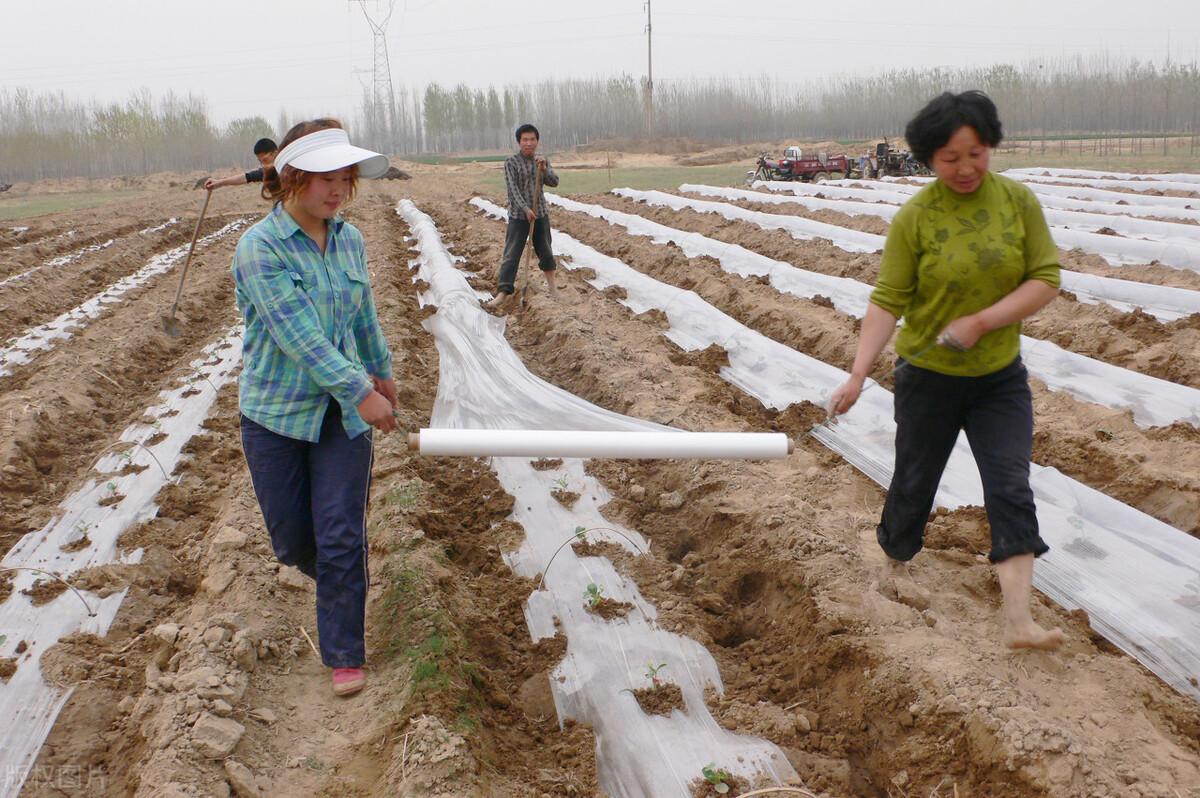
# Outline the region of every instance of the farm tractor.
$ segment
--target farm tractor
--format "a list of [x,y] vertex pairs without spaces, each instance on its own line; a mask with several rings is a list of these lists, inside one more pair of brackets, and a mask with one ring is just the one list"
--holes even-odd
[[883,142],[877,143],[874,157],[859,159],[863,162],[860,170],[862,178],[870,178],[888,176],[901,177],[917,175],[928,175],[932,174],[930,169],[916,160],[910,152],[893,148],[885,138]]
[[823,182],[833,176],[840,178],[851,176],[854,164],[844,155],[831,155],[821,152],[814,156],[805,157],[800,147],[792,146],[786,148],[782,160],[771,160],[766,152],[761,154],[757,160],[756,169],[747,173],[747,184],[757,180],[766,181],[782,181]]

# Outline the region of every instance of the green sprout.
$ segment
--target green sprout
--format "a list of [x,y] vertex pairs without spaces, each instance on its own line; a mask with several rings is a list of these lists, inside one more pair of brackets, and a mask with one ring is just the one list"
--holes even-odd
[[662,663],[656,666],[648,662],[646,674],[647,679],[651,681],[653,689],[657,690],[663,686],[664,682],[658,675],[661,670],[666,667],[666,663]]
[[728,781],[732,778],[730,773],[723,769],[717,768],[715,764],[709,764],[702,769],[702,774],[705,780],[712,785],[715,791],[719,794],[725,794],[729,792],[730,788]]
[[595,609],[608,600],[603,594],[603,588],[594,583],[590,583],[584,593],[584,599],[590,609]]

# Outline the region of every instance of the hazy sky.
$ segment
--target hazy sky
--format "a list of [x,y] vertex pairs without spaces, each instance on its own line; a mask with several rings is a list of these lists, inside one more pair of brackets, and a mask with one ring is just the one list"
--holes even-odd
[[[0,0],[3,23],[0,51],[0,89],[60,90],[78,98],[119,99],[144,86],[157,96],[169,91],[203,93],[217,122],[259,113],[274,125],[282,106],[297,114],[353,113],[372,65],[371,35],[358,4],[341,0]],[[652,0],[655,82],[696,75],[769,76],[796,82],[845,74],[864,74],[895,67],[956,66],[1011,62],[1101,51],[1160,62],[1167,56],[1190,62],[1200,56],[1200,0],[1005,0],[986,2],[863,0],[849,3],[772,0]],[[644,0],[573,0],[502,2],[491,0],[397,0],[387,35],[394,84],[467,83],[475,87],[554,76],[644,75],[646,67],[645,9]],[[366,0],[372,15],[386,14],[388,0]]]

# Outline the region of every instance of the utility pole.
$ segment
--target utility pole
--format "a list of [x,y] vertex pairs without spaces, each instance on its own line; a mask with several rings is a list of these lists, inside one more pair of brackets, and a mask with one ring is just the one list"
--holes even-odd
[[[393,133],[395,112],[394,94],[387,48],[386,29],[394,10],[395,0],[388,0],[387,14],[379,21],[373,20],[366,8],[366,0],[349,0],[352,4],[358,3],[373,35],[372,104],[372,115],[378,124],[383,125],[386,147],[394,149]],[[379,4],[378,0],[376,3],[377,13]]]
[[652,58],[652,17],[651,0],[645,0],[645,6],[647,17],[645,29],[647,37],[647,77],[645,91],[646,130],[648,138],[654,136],[654,112]]

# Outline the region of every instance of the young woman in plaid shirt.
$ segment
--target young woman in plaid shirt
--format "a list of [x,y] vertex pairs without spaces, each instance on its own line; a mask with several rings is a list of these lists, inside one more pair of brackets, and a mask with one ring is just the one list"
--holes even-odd
[[319,119],[295,125],[284,138],[273,168],[265,174],[264,193],[276,203],[270,213],[241,237],[233,261],[237,303],[246,324],[239,397],[243,448],[276,557],[316,580],[317,620],[321,657],[332,672],[333,691],[341,696],[358,692],[364,686],[364,621],[367,587],[366,509],[373,454],[372,427],[386,432],[395,428],[396,389],[391,374],[391,356],[377,317],[366,265],[366,252],[361,232],[336,214],[354,194],[358,177],[379,177],[388,167],[387,157],[352,146],[337,120]]

